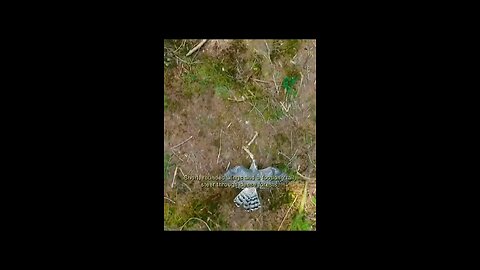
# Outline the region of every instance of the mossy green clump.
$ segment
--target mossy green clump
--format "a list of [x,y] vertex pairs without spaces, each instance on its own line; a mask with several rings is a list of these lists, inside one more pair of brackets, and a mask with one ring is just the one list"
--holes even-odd
[[291,99],[297,96],[298,94],[297,90],[294,87],[294,86],[298,79],[297,77],[292,77],[286,76],[282,82],[282,88],[285,89],[287,97],[290,99]]
[[311,222],[308,219],[305,215],[304,213],[297,213],[294,217],[291,225],[290,230],[295,231],[307,231],[311,230],[312,226]]
[[[184,205],[165,203],[164,214],[164,223],[166,227],[178,230],[208,230],[204,223],[197,220],[197,219],[201,219],[208,225],[211,230],[221,230],[227,227],[228,225],[227,219],[225,218],[220,210],[220,206],[225,203],[226,199],[221,197],[227,193],[216,193],[216,194],[204,196],[197,196],[192,198]],[[186,222],[191,218],[194,218],[187,223]]]
[[171,229],[179,229],[184,223],[187,220],[185,216],[182,212],[183,211],[178,211],[178,207],[174,204],[171,204],[169,201],[168,203],[164,203],[164,226]]
[[230,89],[229,89],[225,86],[219,86],[215,87],[215,95],[223,99],[227,99],[229,97],[231,93]]
[[222,98],[227,98],[232,90],[236,85],[235,79],[231,73],[232,73],[227,66],[214,59],[205,56],[198,65],[194,65],[190,71],[183,76],[183,90],[185,95],[190,98],[191,97],[204,93],[209,90],[213,90]]

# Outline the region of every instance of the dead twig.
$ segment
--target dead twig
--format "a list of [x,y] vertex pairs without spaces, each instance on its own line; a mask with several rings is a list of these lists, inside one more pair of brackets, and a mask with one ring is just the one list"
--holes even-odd
[[254,104],[249,102],[249,103],[252,107],[252,110],[248,111],[250,112],[254,109],[258,112],[266,124],[267,122],[267,121],[263,115],[260,110],[258,110]]
[[179,169],[182,174],[185,180],[185,175],[180,167],[179,168]]
[[288,104],[288,106],[285,106],[283,102],[281,100],[280,103],[285,112],[288,113],[289,109],[291,108],[291,104]]
[[287,158],[290,162],[291,160],[291,158],[290,158],[281,152],[279,150],[278,154],[280,154]]
[[220,136],[219,141],[220,139],[219,145],[219,149],[217,157],[217,165],[219,163],[219,159],[221,151],[221,141],[222,129],[220,132]]
[[303,179],[312,181],[316,181],[316,178],[313,178],[307,177],[299,173],[300,168],[300,164],[297,169],[297,173],[296,171],[297,175],[298,175],[303,178]]
[[171,188],[173,188],[175,181],[175,179],[177,172],[178,167],[176,167],[172,181]]
[[289,163],[287,163],[287,166],[292,162],[294,157],[296,156],[298,150],[297,148]]
[[176,202],[172,200],[165,196],[164,195],[164,199],[168,199],[166,200],[170,201],[175,204]]
[[283,224],[283,223],[285,220],[288,214],[296,201],[298,197],[298,195],[297,195],[294,200],[287,212],[282,221],[278,229],[279,232],[281,228]]
[[243,99],[237,99],[234,95],[234,99],[229,98],[227,99],[233,101],[238,102],[242,102],[246,100],[246,99],[243,95],[241,98]]
[[175,151],[172,150],[173,155],[183,162],[184,162],[184,160],[178,156],[175,152]]
[[189,56],[199,49],[207,40],[208,39],[203,39],[199,44],[189,51],[186,55],[187,57]]
[[182,145],[192,138],[193,136],[193,135],[189,137],[191,138],[188,138],[188,139],[173,147],[170,149],[173,149]]
[[303,79],[304,77],[302,72],[300,72],[301,77],[300,86],[301,88],[303,85]]
[[251,145],[258,135],[258,132],[255,132],[255,134],[251,141],[247,144],[247,148],[248,147]]
[[254,78],[253,81],[265,83],[269,84],[272,82],[257,79]]
[[181,45],[174,51],[173,52],[174,54],[178,51],[185,45],[186,41],[187,40],[183,40]]
[[192,217],[190,218],[180,227],[180,231],[182,231],[184,226],[191,220],[194,219],[201,221],[206,225],[209,231],[211,231],[211,230],[207,223],[201,219],[200,218]]
[[273,73],[272,75],[275,86],[275,88],[278,95],[278,86],[276,82],[275,74]]
[[182,182],[182,184],[186,186],[189,190],[191,192],[192,191],[190,187],[185,183]]
[[270,57],[271,54],[270,49],[266,40],[264,41],[267,49],[268,57],[269,62],[272,64],[271,55]]
[[242,149],[247,152],[247,153],[252,160],[254,160],[254,156],[253,155],[249,150],[247,147],[243,146]]

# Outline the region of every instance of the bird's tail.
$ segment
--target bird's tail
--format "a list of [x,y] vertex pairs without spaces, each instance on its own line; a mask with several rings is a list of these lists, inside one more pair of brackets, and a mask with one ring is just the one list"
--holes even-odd
[[255,211],[261,207],[261,204],[255,187],[247,187],[249,188],[245,188],[235,197],[234,202],[238,208],[239,207],[241,206],[248,212]]

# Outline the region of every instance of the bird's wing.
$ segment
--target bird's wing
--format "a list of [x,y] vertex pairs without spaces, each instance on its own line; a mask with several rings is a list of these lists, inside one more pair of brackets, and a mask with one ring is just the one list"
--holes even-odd
[[224,180],[229,180],[229,178],[233,176],[238,177],[245,177],[252,176],[253,174],[253,172],[249,169],[246,168],[242,166],[237,166],[228,170],[224,175]]
[[269,167],[259,170],[261,176],[268,177],[275,177],[276,180],[283,180],[288,178],[288,175],[285,173],[274,167]]

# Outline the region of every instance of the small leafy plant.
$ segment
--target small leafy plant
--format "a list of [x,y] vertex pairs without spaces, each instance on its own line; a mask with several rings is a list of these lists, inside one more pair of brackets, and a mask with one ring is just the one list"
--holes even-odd
[[287,97],[296,97],[297,95],[298,94],[296,89],[294,89],[294,86],[298,79],[297,77],[292,77],[286,76],[288,77],[285,77],[282,83],[282,87],[285,89]]

